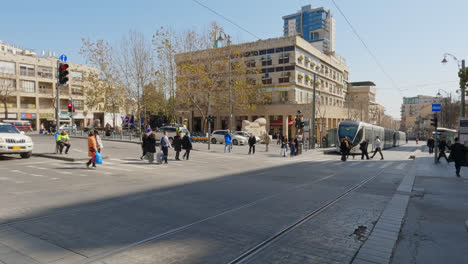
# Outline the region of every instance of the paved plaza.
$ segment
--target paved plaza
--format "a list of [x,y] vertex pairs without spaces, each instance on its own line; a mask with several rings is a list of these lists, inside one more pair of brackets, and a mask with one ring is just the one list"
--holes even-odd
[[[235,146],[232,153],[223,153],[223,145],[214,145],[209,152],[206,144],[195,144],[189,161],[175,161],[172,150],[168,165],[151,164],[138,158],[141,152],[139,144],[106,141],[103,153],[106,159],[97,169],[85,169],[86,140],[73,138],[69,155],[77,159],[72,161],[36,157],[26,160],[11,156],[1,157],[0,165],[0,263],[256,263],[388,263],[399,234],[415,175],[426,170],[433,173],[427,166],[432,166],[414,143],[384,151],[385,160],[361,160],[359,156],[342,163],[337,155],[326,155],[320,150],[308,151],[297,157],[279,157],[279,147],[274,144],[268,153],[260,143],[255,155],[247,155],[248,146]],[[54,150],[47,137],[35,138],[37,151],[48,152]],[[404,193],[405,185],[410,185],[410,193]],[[416,153],[415,161],[407,158]],[[466,190],[468,184],[460,180]]]

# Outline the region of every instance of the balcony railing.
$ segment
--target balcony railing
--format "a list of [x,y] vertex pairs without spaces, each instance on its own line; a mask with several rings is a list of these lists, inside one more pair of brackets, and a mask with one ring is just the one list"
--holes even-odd
[[44,94],[53,94],[53,89],[51,88],[39,88],[39,93]]
[[61,89],[60,90],[60,95],[69,95],[70,93],[68,89],[67,90]]
[[81,90],[72,90],[72,94],[75,95],[83,95],[83,91]]
[[36,109],[36,104],[24,104],[24,103],[20,105],[22,109]]

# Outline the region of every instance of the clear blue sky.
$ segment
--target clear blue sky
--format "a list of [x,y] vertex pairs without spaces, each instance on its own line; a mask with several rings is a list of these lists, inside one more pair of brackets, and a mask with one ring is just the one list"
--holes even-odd
[[[468,0],[448,0],[444,1],[426,0],[394,0],[390,1],[362,0],[335,0],[388,73],[401,89],[397,89],[387,77],[379,69],[347,24],[342,16],[329,0],[308,1],[304,0],[238,0],[234,1],[208,0],[199,0],[205,4],[238,23],[263,39],[281,36],[283,23],[281,16],[297,11],[303,5],[323,6],[332,10],[336,21],[336,51],[345,58],[350,69],[350,81],[362,81],[369,80],[377,83],[377,101],[385,106],[388,113],[398,118],[402,97],[420,94],[435,95],[440,88],[455,95],[455,91],[458,87],[457,64],[452,60],[445,66],[440,63],[443,53],[449,52],[461,59],[468,59],[468,25],[466,15],[468,8]],[[155,0],[120,0],[42,1],[24,0],[19,4],[13,1],[2,2],[2,17],[3,25],[0,30],[0,40],[38,51],[45,50],[54,51],[58,54],[67,54],[70,61],[84,64],[84,60],[79,54],[82,37],[99,38],[115,43],[132,28],[142,32],[150,39],[157,28],[163,25],[172,27],[178,30],[206,27],[211,21],[216,21],[238,41],[251,41],[256,39],[190,0],[175,0],[171,1]]]

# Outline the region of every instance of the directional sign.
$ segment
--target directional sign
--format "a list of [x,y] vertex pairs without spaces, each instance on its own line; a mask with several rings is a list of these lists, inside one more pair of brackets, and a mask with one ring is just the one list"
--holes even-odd
[[67,56],[63,54],[60,56],[60,60],[64,62],[68,61],[67,60]]
[[441,104],[432,104],[432,112],[441,112]]

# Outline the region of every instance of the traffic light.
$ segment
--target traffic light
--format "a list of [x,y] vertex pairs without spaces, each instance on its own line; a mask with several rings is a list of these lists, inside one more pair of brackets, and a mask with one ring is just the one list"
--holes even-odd
[[431,126],[434,126],[437,130],[438,124],[438,119],[436,115],[434,115],[433,118],[429,119],[431,120]]
[[208,122],[213,123],[214,121],[214,117],[210,115],[208,117]]
[[304,129],[305,123],[305,122],[301,122],[300,125],[301,130],[303,127]]
[[74,110],[73,106],[72,101],[69,101],[68,104],[68,112],[70,112],[70,113],[75,111],[72,110]]
[[69,78],[67,77],[69,73],[68,69],[69,67],[69,65],[67,64],[61,64],[63,63],[59,64],[59,83],[63,85],[64,85],[68,82]]
[[75,112],[75,108],[76,107],[72,106],[72,112]]

